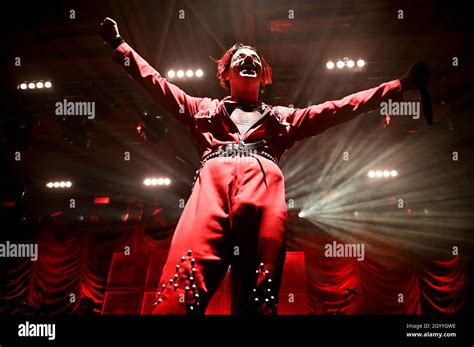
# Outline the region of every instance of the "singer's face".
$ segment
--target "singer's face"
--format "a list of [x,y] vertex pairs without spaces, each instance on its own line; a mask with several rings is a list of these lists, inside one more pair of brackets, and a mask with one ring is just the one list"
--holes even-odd
[[228,77],[232,86],[254,88],[259,88],[262,81],[263,73],[263,69],[261,60],[257,53],[253,50],[248,48],[241,48],[235,52],[231,59],[231,62]]

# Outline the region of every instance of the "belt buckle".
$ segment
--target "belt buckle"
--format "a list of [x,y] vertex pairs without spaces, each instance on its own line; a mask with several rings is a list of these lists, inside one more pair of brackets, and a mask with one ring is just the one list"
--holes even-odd
[[241,139],[238,145],[238,150],[242,151],[244,148],[245,144]]

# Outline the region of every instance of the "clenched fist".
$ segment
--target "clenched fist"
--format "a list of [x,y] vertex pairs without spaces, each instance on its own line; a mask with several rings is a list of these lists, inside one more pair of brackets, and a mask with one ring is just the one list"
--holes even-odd
[[105,42],[110,44],[119,34],[117,23],[112,19],[108,17],[103,20],[104,21],[100,24],[100,28],[99,31],[101,36]]

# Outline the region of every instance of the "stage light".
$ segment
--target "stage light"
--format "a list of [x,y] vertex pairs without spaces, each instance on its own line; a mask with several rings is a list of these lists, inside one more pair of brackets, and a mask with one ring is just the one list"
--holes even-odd
[[[358,59],[356,63],[355,60],[347,57],[343,57],[345,58],[340,59],[335,63],[332,61],[328,61],[326,64],[327,69],[332,70],[335,66],[339,69],[343,69],[345,67],[351,69],[355,67],[357,64],[357,67],[361,68],[365,66],[366,62],[362,59]],[[353,71],[357,71],[359,70],[355,70]]]
[[382,177],[386,178],[390,177],[394,177],[398,176],[398,172],[395,170],[381,170],[373,171],[375,170],[372,170],[368,171],[368,177],[372,178],[376,177],[378,178]]
[[51,189],[52,188],[69,188],[72,186],[72,182],[70,181],[51,181],[47,183],[46,182],[46,187]]
[[142,128],[142,123],[143,122],[139,121],[136,127],[137,132],[140,136],[142,134],[143,126]]
[[[440,162],[438,146],[419,146],[420,142],[429,143],[432,139],[432,132],[417,132],[420,141],[401,142],[394,138],[380,137],[369,137],[354,130],[366,125],[363,119],[353,119],[354,125],[342,130],[343,136],[335,139],[329,135],[330,144],[320,153],[313,152],[314,142],[302,142],[294,156],[288,156],[285,161],[285,184],[287,197],[297,197],[297,207],[306,212],[304,218],[297,217],[292,226],[295,232],[304,233],[314,229],[315,234],[325,235],[331,240],[345,240],[350,235],[351,242],[363,244],[381,258],[399,256],[399,246],[391,248],[396,244],[415,253],[443,254],[446,250],[446,228],[432,228],[440,224],[447,225],[446,216],[450,216],[449,237],[455,235],[461,240],[469,240],[469,226],[473,226],[472,215],[464,196],[459,192],[460,184],[473,190],[474,186],[465,176],[461,167],[445,169],[450,158]],[[370,156],[358,156],[351,159],[351,165],[334,165],[340,162],[340,155],[348,148],[362,153],[370,147]],[[297,241],[295,248],[303,245],[317,249],[322,245],[318,241],[304,237]],[[383,170],[397,171],[397,176],[383,177]],[[348,70],[352,73],[372,68],[367,63],[362,70],[358,67]],[[382,176],[378,178],[369,176],[369,171],[381,171]],[[407,218],[407,199],[414,218]],[[333,73],[342,74],[346,70],[324,70],[329,74]],[[323,197],[322,191],[336,191],[333,195]],[[408,159],[407,158],[417,158],[416,170]],[[379,247],[382,240],[391,247]],[[430,208],[430,213],[425,216],[423,208]],[[449,193],[440,197],[439,190]],[[359,213],[358,218],[353,214],[356,209]],[[473,204],[474,199],[470,198],[469,205]],[[355,62],[359,56],[352,56]],[[306,222],[313,224],[312,229]],[[419,241],[423,234],[423,242]],[[342,137],[348,141],[341,141]]]
[[165,178],[162,177],[158,178],[146,178],[143,182],[145,186],[159,186],[168,185],[172,182],[171,181],[169,178]]
[[95,197],[94,202],[94,204],[109,204],[110,201],[110,197]]
[[28,82],[23,82],[18,85],[18,88],[22,90],[24,90],[31,89],[29,90],[36,89],[52,88],[52,83],[49,81],[45,82],[41,81],[29,81],[31,82],[26,81]]
[[191,69],[180,69],[178,70],[169,70],[167,73],[168,78],[172,79],[176,77],[181,79],[185,77],[190,78],[197,77],[199,78],[203,76],[203,71],[202,69],[198,69],[195,71]]
[[301,211],[298,213],[298,216],[299,218],[303,218],[307,215],[303,212],[305,211]]

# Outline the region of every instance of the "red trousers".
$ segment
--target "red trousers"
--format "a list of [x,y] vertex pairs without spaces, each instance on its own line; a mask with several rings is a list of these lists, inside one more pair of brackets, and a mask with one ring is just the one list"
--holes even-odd
[[208,161],[203,166],[175,231],[166,263],[163,270],[153,312],[155,314],[184,314],[193,312],[203,314],[210,300],[225,276],[230,265],[231,272],[232,314],[276,314],[279,288],[286,250],[287,224],[287,211],[285,197],[284,179],[279,167],[271,160],[260,157],[213,158]]

